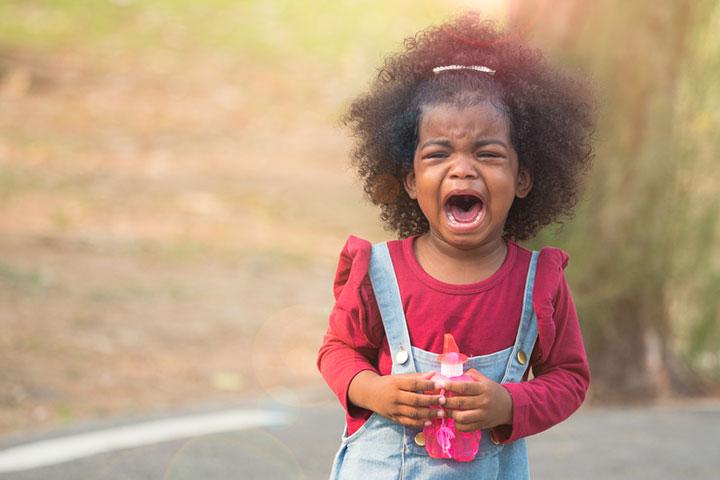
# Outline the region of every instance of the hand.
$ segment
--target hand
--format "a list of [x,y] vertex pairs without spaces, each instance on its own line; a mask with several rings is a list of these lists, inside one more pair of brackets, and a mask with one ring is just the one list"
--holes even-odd
[[430,379],[436,372],[389,375],[381,376],[371,371],[362,371],[351,382],[348,393],[349,399],[357,406],[371,410],[397,423],[414,428],[422,428],[427,420],[437,417],[440,410],[428,408],[432,405],[438,405],[440,396],[425,394],[419,392],[435,390],[437,386]]
[[476,369],[471,369],[464,373],[476,379],[476,382],[446,381],[445,390],[453,392],[453,396],[445,399],[444,406],[447,410],[448,417],[454,420],[456,430],[464,432],[468,432],[480,429],[488,429],[499,425],[510,424],[512,420],[512,398],[505,388],[481,374]]

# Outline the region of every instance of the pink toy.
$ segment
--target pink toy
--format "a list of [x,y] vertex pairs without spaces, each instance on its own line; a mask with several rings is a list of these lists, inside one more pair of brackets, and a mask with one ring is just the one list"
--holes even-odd
[[[434,419],[431,425],[424,427],[425,447],[429,455],[434,458],[452,459],[462,462],[468,462],[473,460],[478,452],[481,435],[481,430],[470,432],[459,432],[454,429],[454,420],[444,417]],[[440,357],[441,372],[430,379],[436,381],[476,381],[471,376],[464,375],[463,366],[468,357],[459,352],[456,342],[451,334],[445,334],[443,353]],[[425,393],[444,395],[451,398],[452,392],[447,392],[443,389]]]

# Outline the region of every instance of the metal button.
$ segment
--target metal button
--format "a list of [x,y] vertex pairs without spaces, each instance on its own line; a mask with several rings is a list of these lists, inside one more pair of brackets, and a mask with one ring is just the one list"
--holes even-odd
[[395,359],[398,364],[404,364],[408,361],[409,357],[409,356],[408,352],[401,347],[399,351],[396,354],[396,355]]
[[425,440],[424,433],[421,431],[416,434],[414,438],[416,445],[421,447],[425,446]]
[[517,352],[517,359],[520,364],[525,365],[527,362],[527,356],[525,352],[521,350]]
[[496,438],[495,433],[494,431],[490,431],[489,437],[491,442],[495,445],[500,445],[500,441]]

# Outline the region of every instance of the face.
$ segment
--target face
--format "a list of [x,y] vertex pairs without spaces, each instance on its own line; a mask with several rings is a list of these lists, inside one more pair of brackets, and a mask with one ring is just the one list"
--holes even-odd
[[476,248],[502,241],[503,228],[510,208],[516,196],[522,198],[528,194],[533,181],[527,171],[519,169],[518,157],[510,141],[509,125],[505,115],[490,103],[486,102],[475,106],[459,107],[449,104],[438,104],[424,108],[419,128],[418,143],[414,155],[413,170],[405,179],[405,187],[410,197],[416,199],[430,226],[430,238],[464,250]]

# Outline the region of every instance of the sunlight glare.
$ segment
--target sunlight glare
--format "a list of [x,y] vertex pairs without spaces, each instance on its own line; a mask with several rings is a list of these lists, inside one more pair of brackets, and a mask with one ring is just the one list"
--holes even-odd
[[469,10],[473,10],[479,12],[484,16],[492,18],[501,21],[506,21],[508,17],[509,4],[510,0],[453,0],[452,3],[456,4],[458,9]]

